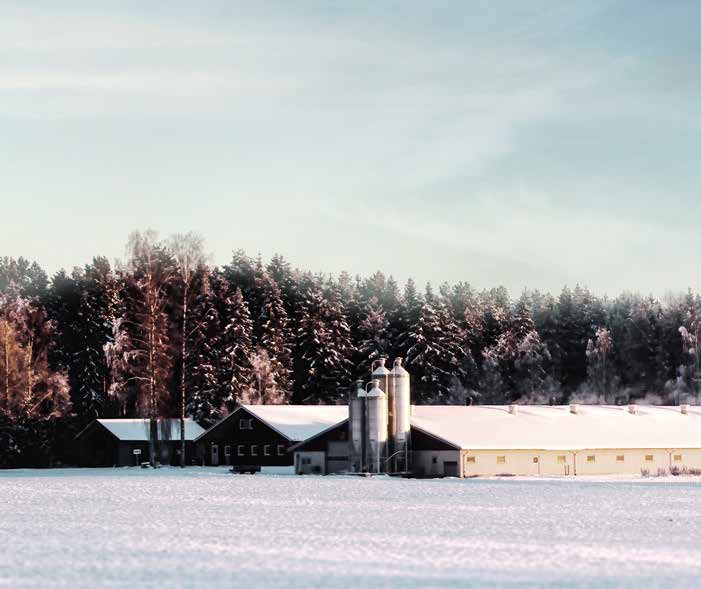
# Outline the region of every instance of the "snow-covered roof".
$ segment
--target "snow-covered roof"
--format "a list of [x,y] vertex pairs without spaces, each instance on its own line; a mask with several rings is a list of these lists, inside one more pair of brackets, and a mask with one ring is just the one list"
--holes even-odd
[[[98,419],[97,421],[120,440],[125,441],[149,441],[149,419],[138,419]],[[158,425],[159,439],[163,440],[167,439],[176,440],[180,439],[180,419],[160,419]],[[204,429],[190,418],[185,418],[185,437],[187,441],[192,441],[204,432]]]
[[510,414],[508,405],[496,406],[414,406],[410,424],[463,449],[478,450],[492,449],[497,450],[521,449],[566,450],[615,448],[701,448],[701,407],[690,406],[687,414],[683,414],[678,406],[636,406],[636,413],[630,413],[628,406],[579,405],[577,414],[572,413],[569,406],[542,406],[518,405],[515,414]]
[[348,418],[348,405],[243,405],[244,408],[292,441],[303,441]]

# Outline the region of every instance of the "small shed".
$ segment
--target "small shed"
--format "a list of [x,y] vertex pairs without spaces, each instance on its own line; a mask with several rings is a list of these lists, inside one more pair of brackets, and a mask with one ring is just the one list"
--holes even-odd
[[[78,461],[81,466],[92,467],[133,466],[149,460],[150,419],[97,419],[92,422],[75,437]],[[158,456],[160,464],[173,465],[180,465],[180,419],[159,419],[158,424]],[[204,433],[204,429],[188,417],[185,421],[186,455],[186,464],[192,464],[196,457],[194,442],[195,438]]]
[[348,436],[348,421],[347,419],[330,427],[300,443],[293,446],[295,474],[332,474],[349,472],[351,467],[350,458],[350,448]]

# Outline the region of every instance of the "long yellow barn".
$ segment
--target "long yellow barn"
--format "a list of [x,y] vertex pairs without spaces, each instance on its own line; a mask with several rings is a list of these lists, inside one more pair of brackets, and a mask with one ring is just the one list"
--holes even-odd
[[[504,406],[423,406],[413,408],[412,431],[421,431],[450,445],[458,452],[458,476],[531,475],[567,476],[591,475],[640,474],[645,471],[655,474],[662,469],[701,469],[701,410],[691,406],[611,406],[599,405],[531,406],[508,405]],[[415,456],[415,467],[430,476],[439,474],[430,468],[440,461],[434,461],[429,452],[427,457]],[[449,456],[441,455],[443,462]]]

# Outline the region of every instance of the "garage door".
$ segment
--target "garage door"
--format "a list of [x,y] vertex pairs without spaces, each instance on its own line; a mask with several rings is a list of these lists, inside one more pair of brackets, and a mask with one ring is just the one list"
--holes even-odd
[[444,461],[443,464],[444,476],[449,477],[458,477],[458,465],[457,461]]

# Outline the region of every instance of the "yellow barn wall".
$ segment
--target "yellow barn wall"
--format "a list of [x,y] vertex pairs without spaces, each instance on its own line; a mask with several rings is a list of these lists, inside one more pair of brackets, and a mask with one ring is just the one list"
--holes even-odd
[[[462,450],[460,464],[463,477],[475,476],[522,475],[539,476],[612,475],[618,474],[639,475],[645,469],[655,475],[660,468],[669,471],[671,466],[701,469],[701,449],[593,449],[572,451],[558,450]],[[504,456],[505,462],[500,464],[497,460],[498,456]],[[674,461],[674,455],[681,455],[681,461]],[[589,461],[587,456],[595,456],[594,461]],[[646,459],[647,455],[653,456],[651,462]],[[623,461],[616,460],[619,455],[624,457]],[[468,457],[474,457],[474,462],[470,461]]]

